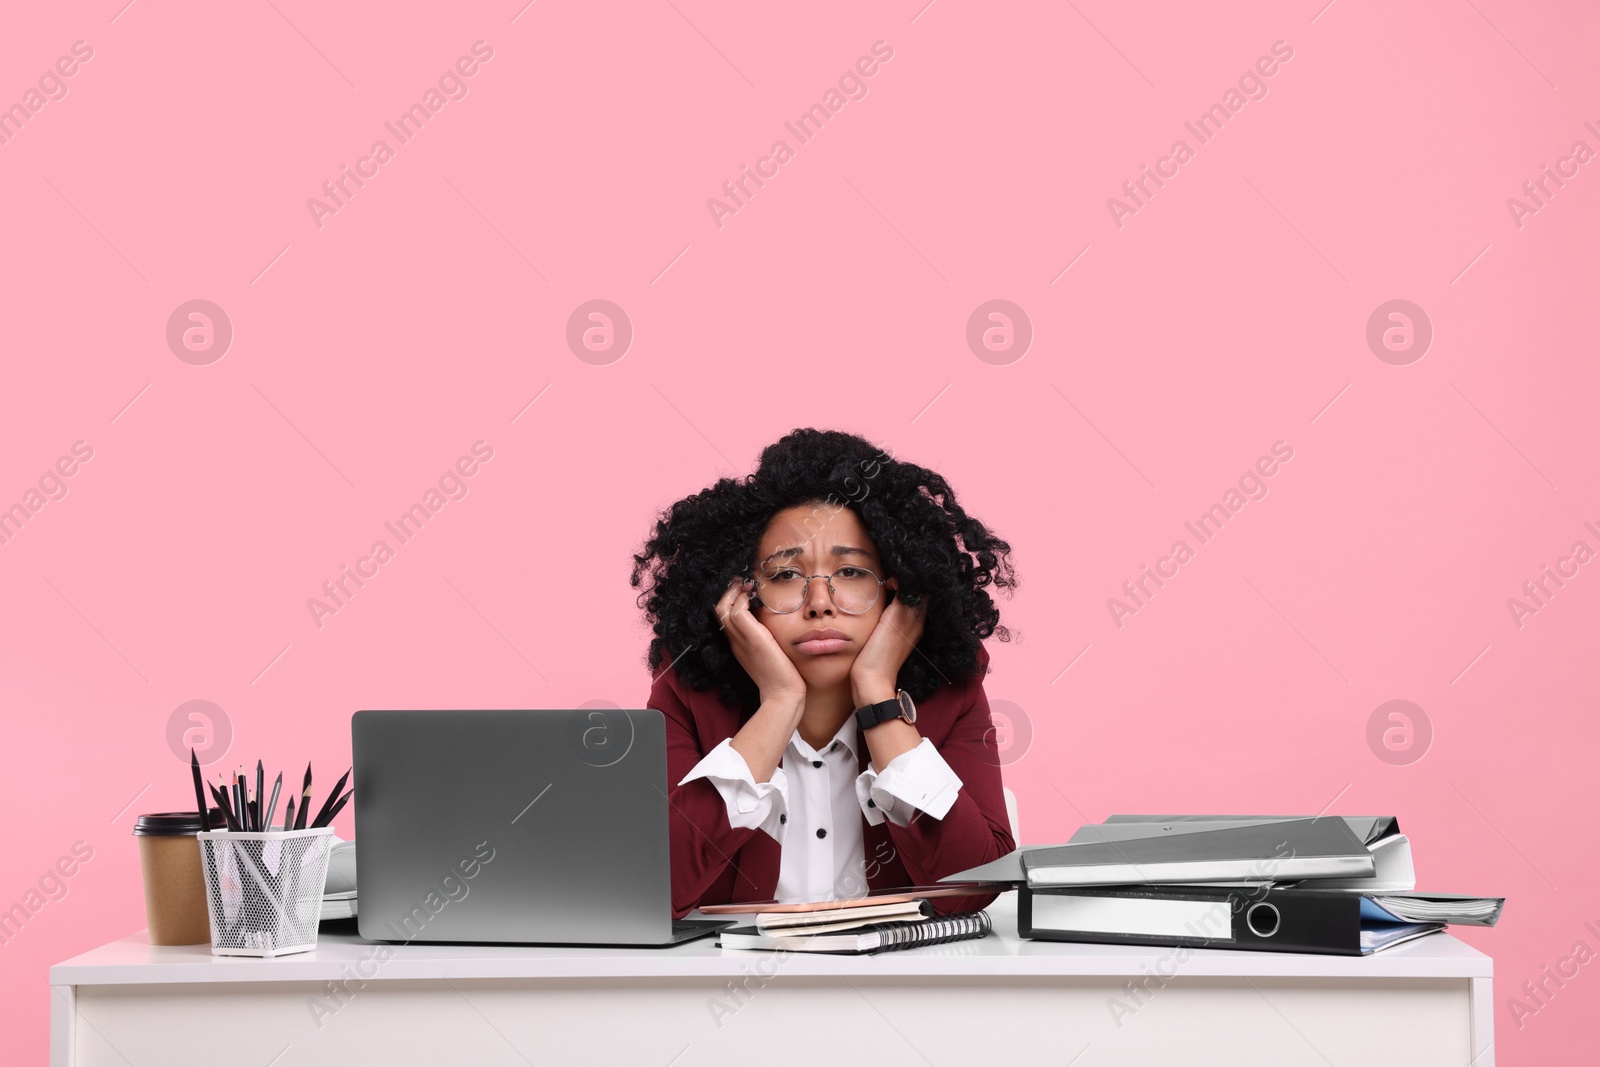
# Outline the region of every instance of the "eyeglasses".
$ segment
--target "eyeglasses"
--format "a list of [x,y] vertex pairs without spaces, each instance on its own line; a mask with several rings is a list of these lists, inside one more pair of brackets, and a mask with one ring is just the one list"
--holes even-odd
[[878,599],[884,580],[865,568],[846,566],[827,576],[819,575],[802,576],[794,568],[784,568],[767,577],[755,578],[755,598],[766,608],[776,614],[792,613],[805,603],[811,578],[824,577],[834,604],[845,614],[859,615],[869,611]]

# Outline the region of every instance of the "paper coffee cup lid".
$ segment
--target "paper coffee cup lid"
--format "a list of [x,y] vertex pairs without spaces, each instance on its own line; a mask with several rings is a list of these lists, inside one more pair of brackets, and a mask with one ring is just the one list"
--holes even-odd
[[[134,836],[182,836],[196,834],[202,829],[197,811],[143,814],[137,817],[133,832]],[[213,826],[219,828],[225,824],[220,808],[213,807],[207,812]]]

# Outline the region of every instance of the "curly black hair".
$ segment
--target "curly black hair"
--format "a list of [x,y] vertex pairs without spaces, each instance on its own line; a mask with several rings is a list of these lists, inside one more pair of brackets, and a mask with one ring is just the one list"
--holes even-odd
[[1011,546],[962,509],[952,488],[939,473],[892,457],[863,438],[846,432],[799,428],[763,450],[757,470],[740,481],[728,477],[674,504],[657,518],[653,535],[633,558],[630,586],[645,589],[636,597],[654,631],[645,660],[653,676],[667,663],[693,691],[716,688],[721,699],[746,719],[760,707],[759,691],[733,652],[713,608],[735,575],[748,573],[762,535],[778,510],[815,503],[852,508],[875,543],[888,575],[898,579],[899,595],[911,604],[928,602],[923,635],[901,670],[897,684],[920,702],[944,684],[961,685],[979,672],[979,642],[992,635],[1009,642],[1013,633],[999,623],[999,612],[986,587],[1014,590],[1019,585],[1009,557]]

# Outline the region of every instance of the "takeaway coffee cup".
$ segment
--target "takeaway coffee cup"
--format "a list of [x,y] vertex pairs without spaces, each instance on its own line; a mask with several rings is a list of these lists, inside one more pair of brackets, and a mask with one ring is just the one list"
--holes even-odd
[[[209,943],[211,938],[200,852],[196,834],[202,829],[197,811],[139,815],[133,833],[138,837],[150,944],[169,946]],[[212,808],[209,816],[215,826],[221,826],[223,821],[220,809]]]

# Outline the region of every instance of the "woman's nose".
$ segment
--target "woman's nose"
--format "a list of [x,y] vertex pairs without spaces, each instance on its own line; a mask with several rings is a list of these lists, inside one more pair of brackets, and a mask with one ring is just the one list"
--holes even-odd
[[819,576],[811,579],[806,587],[806,608],[808,616],[832,612],[833,605],[826,578]]

